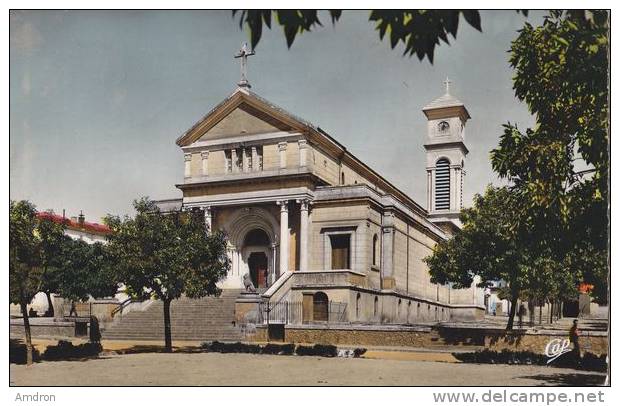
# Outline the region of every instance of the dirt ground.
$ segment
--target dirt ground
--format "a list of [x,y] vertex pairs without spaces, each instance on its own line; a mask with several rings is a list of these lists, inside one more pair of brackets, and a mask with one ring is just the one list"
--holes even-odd
[[10,364],[10,386],[46,386],[69,385],[83,386],[182,385],[196,386],[313,385],[413,385],[428,386],[475,385],[494,386],[517,385],[599,385],[604,382],[605,374],[581,372],[573,370],[539,366],[485,365],[411,360],[330,358],[312,357],[205,353],[143,353],[139,354],[109,355],[96,359],[76,361],[39,362],[29,367],[21,365]]

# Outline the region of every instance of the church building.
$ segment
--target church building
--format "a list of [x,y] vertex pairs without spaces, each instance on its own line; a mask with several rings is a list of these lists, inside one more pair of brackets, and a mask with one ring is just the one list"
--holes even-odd
[[465,158],[468,152],[465,142],[465,127],[470,116],[463,103],[450,94],[447,81],[445,94],[421,109],[428,123],[426,135],[417,135],[427,151],[426,174],[421,173],[411,180],[427,182],[427,200],[424,205],[415,201],[355,156],[333,136],[319,127],[275,105],[252,91],[244,72],[247,55],[252,55],[244,47],[239,54],[242,60],[242,78],[234,92],[210,111],[175,141],[183,152],[184,181],[177,185],[183,198],[157,201],[161,209],[201,210],[204,214],[207,230],[222,230],[228,235],[231,269],[220,285],[224,290],[245,289],[244,278],[251,281],[256,293],[240,294],[238,312],[244,313],[243,304],[274,307],[281,303],[301,303],[300,322],[329,321],[400,324],[422,322],[481,319],[484,315],[483,292],[474,285],[468,289],[453,289],[446,285],[433,284],[423,259],[431,254],[436,243],[448,238],[460,225]]

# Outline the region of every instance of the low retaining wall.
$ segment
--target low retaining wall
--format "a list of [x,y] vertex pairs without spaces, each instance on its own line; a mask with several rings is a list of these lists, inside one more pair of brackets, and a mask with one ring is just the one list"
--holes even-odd
[[[527,351],[544,354],[545,349],[550,340],[557,339],[568,339],[567,335],[561,334],[545,333],[527,334],[517,335],[508,333],[501,335],[490,335],[486,336],[484,345],[491,350],[500,351],[505,349],[517,351]],[[608,350],[608,340],[606,335],[586,335],[582,333],[579,341],[582,353],[588,352],[597,355],[607,354]]]
[[287,326],[285,329],[285,341],[292,343],[313,343],[339,345],[366,345],[389,346],[402,346],[425,347],[430,346],[432,337],[428,329],[412,327],[403,327],[393,328],[385,327],[365,326],[362,328],[355,326]]
[[[53,318],[40,319],[32,318],[29,319],[31,332],[32,337],[59,337],[63,338],[76,336],[76,332],[75,323],[71,321],[54,321]],[[25,332],[22,319],[10,319],[10,337],[25,337]]]
[[[433,328],[427,327],[397,326],[354,326],[350,325],[334,326],[320,326],[298,325],[300,326],[286,326],[284,341],[290,343],[314,343],[338,345],[373,346],[395,346],[429,348],[440,346],[450,346],[465,347],[469,346],[482,347],[497,351],[507,350],[516,351],[528,351],[539,354],[544,354],[546,346],[551,340],[568,338],[566,333],[545,331],[527,332],[507,332],[501,329],[452,328],[442,326]],[[580,342],[582,353],[589,352],[596,355],[607,354],[607,335],[603,332],[582,332]],[[255,335],[247,336],[247,341],[263,342],[268,340],[267,326],[257,326]]]

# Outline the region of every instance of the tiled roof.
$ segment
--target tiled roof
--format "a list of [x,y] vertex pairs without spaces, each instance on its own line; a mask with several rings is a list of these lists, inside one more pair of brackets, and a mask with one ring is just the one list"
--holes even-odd
[[40,212],[37,214],[37,218],[48,219],[56,223],[60,224],[64,223],[68,229],[87,232],[95,234],[105,235],[112,233],[111,229],[107,226],[103,224],[93,223],[84,221],[81,225],[80,223],[69,218],[63,218],[63,216],[52,213],[46,212]]

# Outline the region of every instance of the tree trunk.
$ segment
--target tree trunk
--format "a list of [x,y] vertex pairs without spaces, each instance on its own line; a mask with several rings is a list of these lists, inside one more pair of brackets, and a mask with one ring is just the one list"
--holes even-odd
[[554,303],[554,302],[552,299],[550,302],[549,320],[549,324],[552,324],[553,322]]
[[55,315],[53,304],[51,296],[51,292],[47,291],[49,292],[46,292],[46,295],[48,303],[48,310],[46,311],[46,315],[49,317],[54,317]]
[[542,311],[543,306],[541,301],[540,303],[539,310],[539,324],[542,324],[542,320],[543,314],[542,316],[543,309]]
[[529,322],[530,326],[533,326],[535,322],[535,303],[531,298],[529,301],[528,299],[528,304]]
[[514,319],[516,311],[518,297],[515,293],[512,298],[510,304],[510,309],[508,323],[506,329],[507,330],[511,330],[513,329]]
[[172,352],[171,326],[170,313],[170,309],[171,299],[164,299],[163,303],[164,313],[164,318],[165,348],[165,352]]
[[20,306],[23,318],[24,327],[25,331],[26,351],[26,359],[27,365],[32,365],[33,361],[33,349],[31,336],[31,332],[28,315],[27,304],[24,300],[20,300]]

